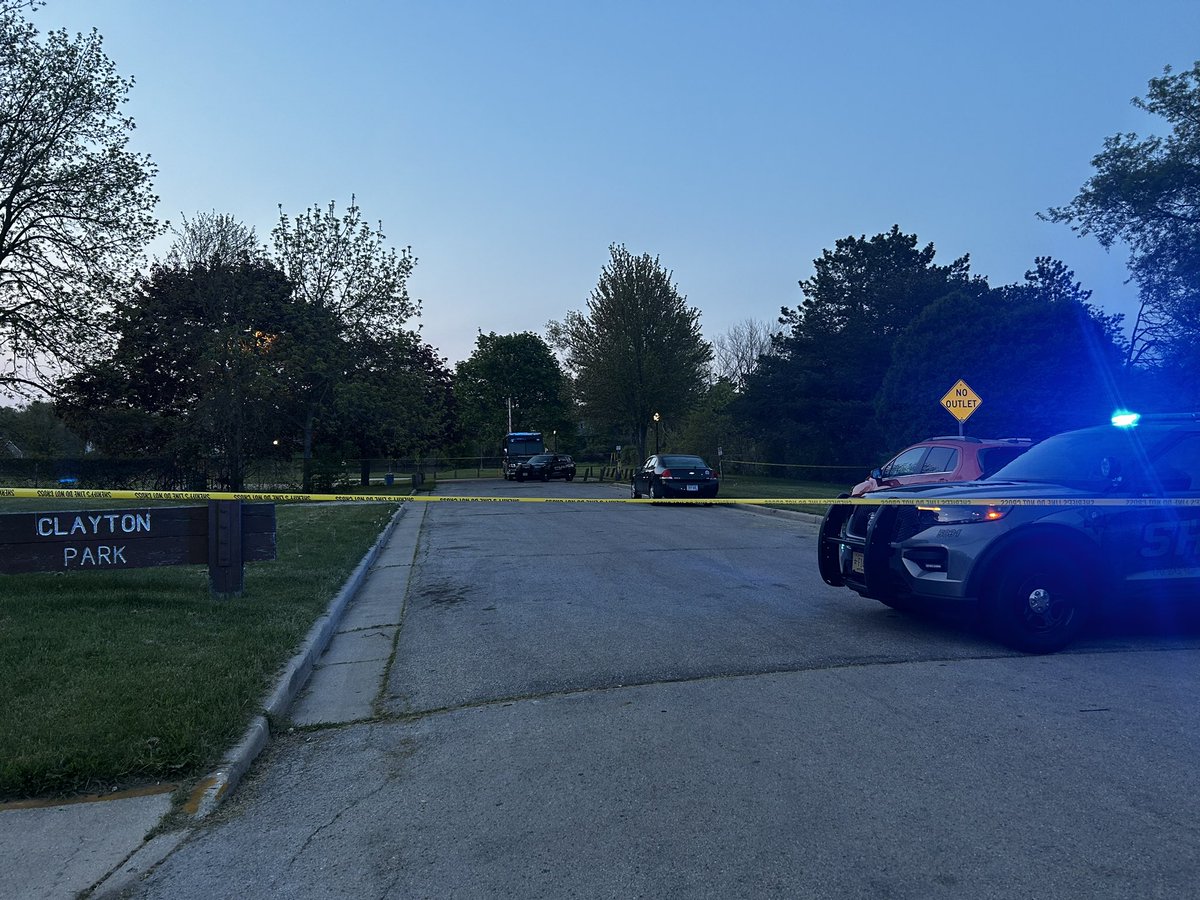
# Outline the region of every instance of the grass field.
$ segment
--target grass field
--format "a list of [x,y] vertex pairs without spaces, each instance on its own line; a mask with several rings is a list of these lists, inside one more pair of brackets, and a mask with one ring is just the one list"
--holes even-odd
[[[277,506],[277,561],[246,565],[245,594],[231,601],[209,597],[206,566],[193,566],[86,573],[79,572],[0,576],[0,800],[97,792],[156,781],[182,781],[203,774],[240,737],[282,667],[395,511],[395,503]],[[0,506],[0,513],[34,509],[133,506],[112,501],[60,502],[10,500]]]
[[[785,479],[735,476],[723,479],[720,484],[720,497],[727,498],[770,499],[814,498],[835,498],[849,489],[847,485],[808,481],[796,481]],[[806,506],[804,510],[824,513],[826,506],[815,506],[810,509]]]

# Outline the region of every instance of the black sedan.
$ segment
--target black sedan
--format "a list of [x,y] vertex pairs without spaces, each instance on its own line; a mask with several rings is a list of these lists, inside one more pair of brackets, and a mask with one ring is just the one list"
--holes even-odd
[[634,473],[631,485],[631,498],[640,499],[645,492],[653,499],[676,498],[695,498],[714,499],[718,492],[718,481],[716,473],[699,456],[676,454],[657,454],[650,457],[642,467]]
[[517,481],[522,481],[536,479],[547,481],[553,478],[562,478],[569,482],[575,478],[576,468],[575,464],[570,456],[557,454],[540,454],[534,456],[518,465],[515,476]]

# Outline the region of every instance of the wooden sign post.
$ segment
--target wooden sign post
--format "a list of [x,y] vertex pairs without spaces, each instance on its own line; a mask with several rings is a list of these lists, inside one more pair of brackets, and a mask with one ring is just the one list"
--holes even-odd
[[0,515],[0,574],[50,571],[103,570],[208,563],[211,593],[224,596],[241,594],[244,586],[244,563],[276,559],[275,505],[270,503],[248,504],[236,501],[210,501],[206,507],[158,507],[131,509],[40,512]]

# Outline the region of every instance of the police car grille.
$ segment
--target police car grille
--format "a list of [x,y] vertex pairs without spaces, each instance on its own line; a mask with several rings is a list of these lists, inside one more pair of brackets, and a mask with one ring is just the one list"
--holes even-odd
[[852,515],[847,525],[847,534],[858,537],[865,537],[867,533],[871,517],[879,507],[861,506],[856,506]]
[[896,541],[906,540],[921,530],[918,519],[918,512],[915,506],[906,506],[898,509],[894,525],[892,539]]

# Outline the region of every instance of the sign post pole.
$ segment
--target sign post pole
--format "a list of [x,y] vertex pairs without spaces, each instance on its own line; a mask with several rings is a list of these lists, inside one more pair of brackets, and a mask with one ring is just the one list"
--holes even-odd
[[241,595],[244,588],[244,573],[242,547],[242,504],[240,500],[228,501],[210,501],[208,505],[209,526],[208,531],[208,558],[210,590],[213,594],[227,597]]

